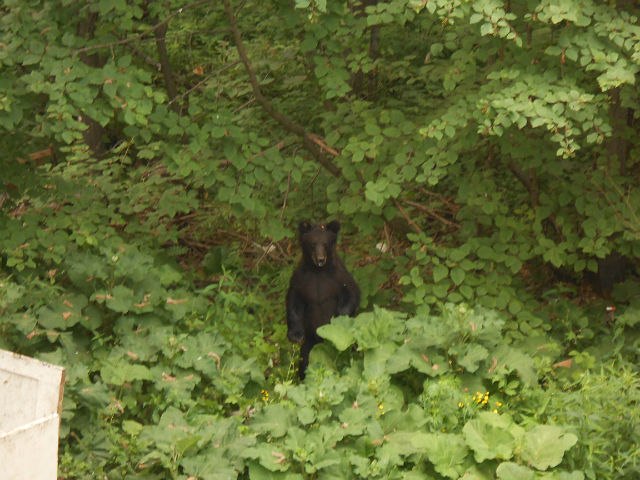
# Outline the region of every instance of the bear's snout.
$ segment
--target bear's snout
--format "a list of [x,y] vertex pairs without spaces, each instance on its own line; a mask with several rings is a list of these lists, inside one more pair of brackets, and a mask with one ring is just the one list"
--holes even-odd
[[312,255],[312,259],[316,266],[319,267],[323,267],[327,262],[327,258],[326,249],[320,246],[317,246],[314,250]]

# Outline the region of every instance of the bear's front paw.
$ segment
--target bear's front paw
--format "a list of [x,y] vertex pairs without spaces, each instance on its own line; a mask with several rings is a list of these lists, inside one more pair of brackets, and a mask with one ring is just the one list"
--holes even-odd
[[304,338],[304,334],[302,331],[298,331],[290,329],[289,330],[287,334],[288,339],[293,343],[301,344],[303,342]]

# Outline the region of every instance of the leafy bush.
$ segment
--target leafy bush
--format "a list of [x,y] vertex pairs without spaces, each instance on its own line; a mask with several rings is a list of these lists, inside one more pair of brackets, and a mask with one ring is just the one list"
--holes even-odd
[[566,456],[568,465],[582,469],[588,479],[634,479],[640,474],[640,413],[637,407],[640,401],[640,379],[637,372],[629,367],[621,367],[610,363],[599,370],[585,372],[579,376],[578,380],[567,385],[560,389],[551,389],[545,393],[544,408],[537,413],[537,418],[564,425],[571,425],[570,430],[578,436],[580,440],[576,447]]
[[[463,306],[448,306],[440,317],[419,316],[407,320],[397,313],[376,309],[355,318],[341,317],[320,329],[320,334],[329,341],[312,354],[312,364],[305,384],[298,386],[279,385],[276,389],[280,401],[268,405],[248,423],[249,428],[256,430],[260,443],[248,453],[250,478],[263,478],[259,472],[296,472],[295,478],[317,475],[321,478],[437,478],[494,478],[513,478],[513,474],[536,476],[560,464],[566,451],[576,443],[577,437],[561,427],[531,423],[519,426],[508,412],[510,395],[499,389],[508,380],[520,384],[518,391],[536,387],[536,376],[531,358],[506,344],[501,335],[503,321],[493,313],[474,311]],[[555,470],[546,474],[550,479],[567,475]],[[577,470],[569,478],[583,478]],[[272,425],[282,425],[275,431]]]
[[[122,392],[102,430],[107,436],[100,442],[108,447],[104,460],[118,461],[118,467],[103,462],[105,474],[144,478],[153,472],[176,478],[183,474],[211,480],[246,475],[250,478],[443,478],[584,478],[578,461],[570,474],[560,468],[578,439],[568,428],[522,419],[511,406],[524,391],[539,390],[532,357],[506,344],[500,335],[504,322],[494,313],[449,305],[442,316],[405,318],[403,314],[378,309],[353,319],[342,316],[319,331],[329,341],[315,349],[305,384],[277,383],[268,391],[251,361],[242,360],[225,347],[225,341],[212,334],[200,334],[196,337],[168,335],[157,328],[138,330],[136,344],[126,345],[130,355],[114,354],[101,370],[106,384],[119,385]],[[146,380],[152,380],[144,397],[156,404],[151,417],[130,416]],[[81,459],[72,459],[68,453],[61,458],[69,472],[82,467]],[[144,351],[159,352],[154,365],[144,369]],[[117,460],[124,444],[129,461]],[[108,448],[110,434],[119,444]],[[509,394],[500,388],[510,383]],[[132,362],[132,352],[142,355]],[[226,404],[232,408],[214,408]]]
[[[302,477],[505,478],[633,478],[636,473],[637,417],[624,414],[637,410],[638,319],[639,197],[638,190],[638,5],[633,2],[531,2],[389,0],[384,2],[238,2],[5,1],[0,16],[0,140],[2,144],[0,202],[0,346],[65,365],[68,372],[62,429],[61,470],[66,478]],[[301,218],[344,216],[346,247],[368,309],[377,304],[405,311],[372,310],[355,320],[339,319],[323,330],[328,341],[314,352],[315,365],[306,384],[292,384],[295,349],[286,342],[281,304],[295,251],[291,225]],[[617,254],[625,264],[602,292],[607,301],[593,298],[604,261]]]

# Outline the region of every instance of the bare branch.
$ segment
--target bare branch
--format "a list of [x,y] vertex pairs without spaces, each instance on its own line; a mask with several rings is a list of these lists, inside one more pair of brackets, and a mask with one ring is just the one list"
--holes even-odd
[[304,146],[313,156],[315,160],[334,176],[339,177],[341,174],[340,170],[328,159],[323,155],[322,151],[337,152],[322,141],[320,146],[320,137],[310,133],[301,125],[279,111],[274,107],[270,100],[266,98],[262,92],[261,88],[248,56],[246,49],[242,40],[236,17],[232,8],[229,0],[224,0],[224,9],[229,21],[230,27],[238,53],[247,73],[256,100],[268,114],[288,131],[302,137]]
[[394,199],[393,198],[393,202],[395,206],[403,217],[407,223],[416,233],[421,234],[423,233],[422,229],[411,219],[407,213],[403,208],[398,200]]
[[417,209],[432,217],[449,226],[456,227],[460,226],[456,223],[451,221],[445,218],[431,209],[423,205],[413,201],[409,200],[403,200],[403,204],[404,203]]

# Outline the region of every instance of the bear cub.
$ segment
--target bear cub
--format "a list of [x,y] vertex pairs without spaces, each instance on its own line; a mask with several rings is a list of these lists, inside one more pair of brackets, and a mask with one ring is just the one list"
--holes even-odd
[[360,290],[354,279],[336,253],[336,245],[340,224],[336,220],[326,224],[313,225],[306,221],[299,224],[299,239],[302,252],[302,259],[292,276],[286,298],[287,334],[290,341],[301,344],[301,356],[298,374],[303,380],[309,359],[309,354],[313,346],[323,340],[315,333],[319,327],[330,322],[332,317],[342,315],[355,316],[360,303]]

